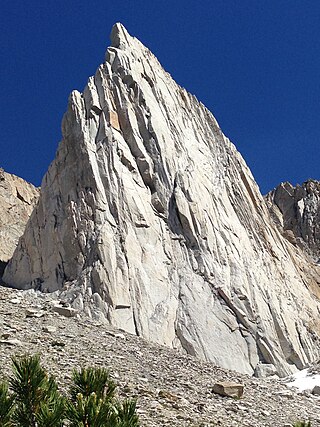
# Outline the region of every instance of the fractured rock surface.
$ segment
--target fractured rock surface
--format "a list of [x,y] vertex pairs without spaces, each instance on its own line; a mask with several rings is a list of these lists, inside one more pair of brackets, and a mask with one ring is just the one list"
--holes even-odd
[[63,137],[56,155],[43,181],[39,203],[32,215],[17,249],[5,272],[4,279],[8,285],[22,289],[35,288],[44,291],[61,291],[62,298],[95,319],[106,320],[114,326],[152,341],[175,348],[225,367],[252,374],[258,364],[270,364],[276,367],[278,374],[286,375],[319,356],[319,268],[313,265],[309,278],[300,265],[307,263],[303,253],[285,239],[271,220],[266,204],[246,164],[232,143],[224,136],[212,114],[193,96],[176,84],[148,49],[128,34],[122,25],[116,23],[111,34],[112,45],[107,51],[105,60],[82,93],[72,91],[62,125]]
[[[31,214],[39,198],[39,190],[31,184],[16,176],[5,172],[0,168],[0,263],[5,263],[11,258],[16,247],[20,236],[22,235],[29,217]],[[2,271],[0,271],[0,278],[2,274]]]
[[300,185],[294,186],[287,182],[282,183],[267,195],[266,199],[270,210],[277,223],[283,231],[285,237],[292,243],[298,245],[317,260],[319,260],[320,252],[320,182],[315,180],[309,180]]

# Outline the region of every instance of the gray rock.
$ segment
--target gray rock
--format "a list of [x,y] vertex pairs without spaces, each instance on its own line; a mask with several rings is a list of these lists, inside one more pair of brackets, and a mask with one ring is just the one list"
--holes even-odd
[[21,346],[22,344],[23,343],[19,340],[14,338],[13,339],[7,338],[9,339],[0,340],[0,344],[11,346]]
[[46,313],[46,312],[42,310],[40,310],[33,308],[28,308],[30,309],[26,309],[25,314],[26,312],[26,317],[38,317],[36,318],[43,317]]
[[52,309],[52,311],[57,313],[62,316],[67,317],[74,317],[78,312],[77,310],[71,307],[55,306],[53,306]]
[[10,338],[11,334],[9,333],[4,333],[1,335],[1,339],[2,338],[6,340]]
[[21,299],[17,298],[12,298],[10,301],[10,303],[15,304],[20,304],[21,303]]
[[254,374],[257,378],[262,378],[269,377],[275,375],[277,375],[277,371],[274,365],[270,364],[258,364],[255,369]]
[[312,390],[312,394],[315,395],[320,395],[320,386],[318,385],[316,385]]
[[275,394],[273,395],[284,397],[291,399],[293,399],[295,397],[294,393],[290,390],[281,390],[273,393]]
[[42,329],[44,332],[52,334],[50,333],[52,333],[56,332],[57,328],[55,326],[51,325],[46,325],[48,326],[44,326]]
[[116,333],[114,336],[117,338],[124,339],[125,341],[126,338],[124,334],[120,333]]

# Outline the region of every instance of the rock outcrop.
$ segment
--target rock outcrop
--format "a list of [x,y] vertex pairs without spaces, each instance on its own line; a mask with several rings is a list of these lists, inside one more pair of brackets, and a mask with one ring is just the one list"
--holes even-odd
[[0,279],[2,275],[4,266],[11,257],[25,228],[27,222],[37,202],[39,195],[39,189],[35,188],[33,185],[14,175],[6,173],[3,169],[0,169]]
[[266,196],[267,203],[272,215],[283,234],[291,243],[300,246],[308,255],[312,256],[315,260],[319,260],[320,252],[320,181],[309,180],[295,187],[288,182],[282,183]]
[[300,268],[305,262],[303,253],[284,238],[271,219],[265,202],[246,164],[232,143],[225,137],[213,115],[193,96],[176,84],[148,49],[130,35],[120,24],[115,24],[111,36],[112,45],[107,51],[105,61],[90,79],[83,93],[72,92],[62,125],[63,137],[54,160],[43,181],[39,203],[32,214],[18,247],[5,272],[4,279],[8,285],[21,289],[34,288],[47,292],[61,290],[61,299],[97,319],[105,319],[113,325],[126,331],[214,362],[220,366],[252,374],[258,364],[273,364],[280,375],[286,375],[319,356],[319,270],[315,264],[311,283]]

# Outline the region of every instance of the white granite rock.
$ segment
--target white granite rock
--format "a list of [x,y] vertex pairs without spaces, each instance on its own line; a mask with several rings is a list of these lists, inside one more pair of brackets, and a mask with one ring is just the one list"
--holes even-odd
[[254,376],[258,378],[263,378],[273,376],[277,374],[276,369],[274,365],[270,364],[258,364],[255,369]]
[[20,236],[22,235],[27,222],[38,200],[39,194],[39,190],[31,184],[16,176],[5,172],[0,167],[0,262],[6,263],[11,258],[16,247]]
[[128,34],[121,24],[115,24],[111,36],[112,46],[107,50],[106,60],[89,80],[83,93],[72,92],[62,125],[63,135],[56,157],[43,180],[40,199],[16,251],[5,272],[4,279],[9,285],[22,289],[31,287],[45,291],[61,290],[61,298],[82,307],[86,314],[100,320],[106,320],[116,327],[168,346],[182,350],[225,367],[252,374],[258,363],[274,364],[279,375],[287,375],[319,356],[319,306],[316,284],[319,273],[316,269],[310,283],[299,266],[306,262],[300,249],[291,245],[274,226],[263,198],[246,164],[232,143],[224,136],[212,114],[197,99],[175,83],[149,50]]

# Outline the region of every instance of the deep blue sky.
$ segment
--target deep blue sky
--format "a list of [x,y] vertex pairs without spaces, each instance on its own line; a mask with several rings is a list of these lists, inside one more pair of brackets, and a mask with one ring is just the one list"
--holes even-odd
[[224,132],[235,144],[248,163],[263,193],[285,180],[297,184],[309,178],[319,179],[320,101],[320,0],[313,0],[170,0],[127,0],[2,0],[0,7],[1,52],[0,57],[0,95],[1,111],[0,166],[38,185],[54,155],[61,136],[60,125],[70,91],[76,89],[82,91],[88,78],[103,60],[112,25],[119,20],[134,35],[150,48],[178,83],[194,94],[213,112]]

